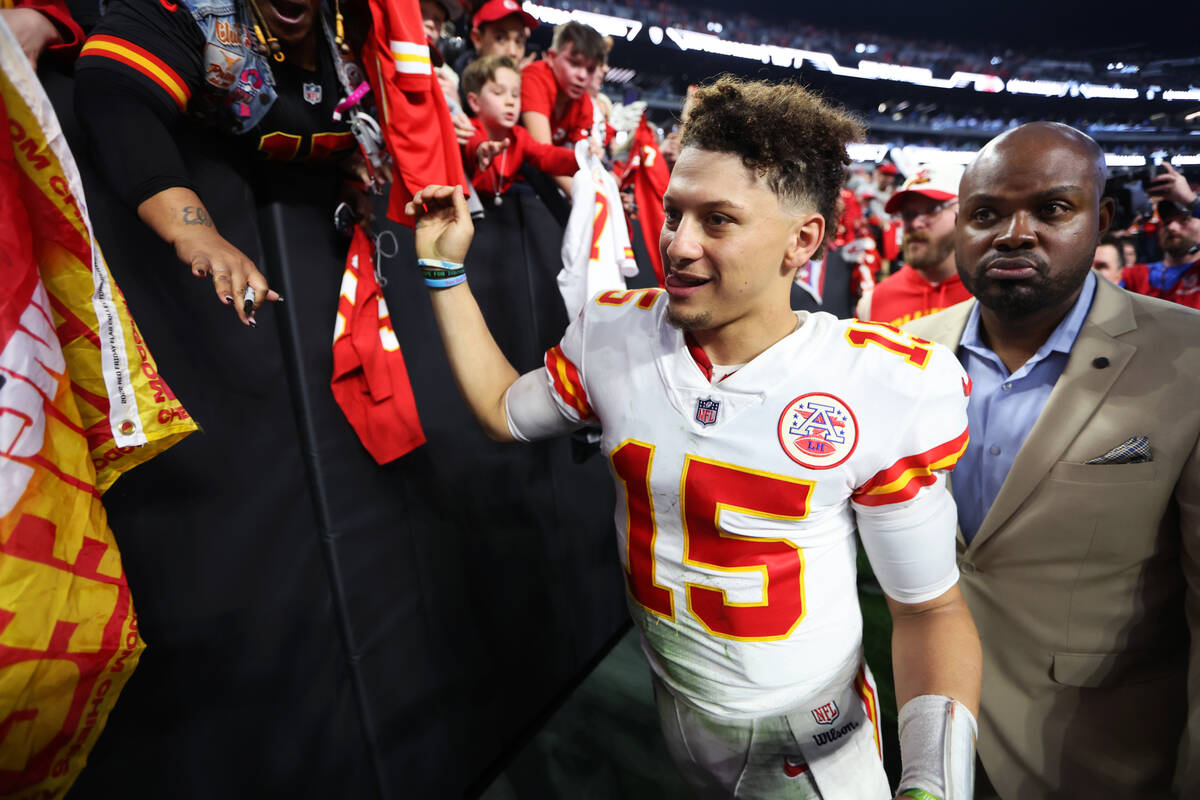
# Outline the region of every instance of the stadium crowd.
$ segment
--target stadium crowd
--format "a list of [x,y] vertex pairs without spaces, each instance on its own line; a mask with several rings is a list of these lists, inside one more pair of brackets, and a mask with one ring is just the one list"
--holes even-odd
[[[894,112],[867,108],[851,119],[794,89],[784,93],[838,148],[833,158],[810,145],[804,190],[789,193],[771,137],[727,147],[728,120],[751,95],[766,108],[769,89],[732,79],[679,96],[678,126],[664,130],[601,91],[621,45],[576,20],[559,25],[541,58],[525,47],[538,22],[514,0],[349,4],[283,0],[111,0],[93,28],[82,30],[61,0],[18,0],[0,14],[32,64],[74,59],[72,111],[89,149],[79,153],[90,196],[112,198],[103,230],[132,232],[129,241],[104,243],[113,275],[163,335],[149,344],[194,417],[243,420],[279,439],[296,438],[291,419],[264,419],[263,409],[287,406],[286,386],[301,379],[278,353],[320,366],[339,409],[378,464],[392,462],[425,442],[401,351],[428,342],[396,342],[388,319],[383,229],[395,222],[415,227],[415,252],[459,386],[490,437],[522,441],[574,428],[580,459],[600,440],[581,368],[592,305],[649,311],[664,293],[682,304],[707,284],[685,270],[699,240],[719,253],[729,208],[688,206],[710,174],[748,181],[744,201],[770,209],[815,206],[785,249],[790,325],[842,325],[850,360],[872,343],[946,377],[953,403],[936,393],[886,398],[939,409],[939,426],[969,420],[972,436],[951,454],[951,431],[892,454],[852,498],[865,539],[889,530],[868,502],[870,492],[904,494],[903,501],[945,495],[943,470],[953,465],[958,512],[913,504],[960,539],[946,569],[963,575],[965,602],[936,574],[892,607],[899,641],[981,649],[989,680],[980,703],[960,683],[931,681],[904,698],[939,698],[935,713],[899,712],[907,791],[947,797],[961,773],[931,780],[912,768],[945,740],[974,743],[978,715],[979,797],[1038,797],[1150,786],[1153,793],[1200,787],[1200,737],[1178,742],[1200,719],[1185,690],[1200,674],[1200,645],[1188,642],[1200,595],[1200,416],[1178,387],[1196,385],[1197,374],[1172,377],[1148,352],[1194,368],[1200,304],[1200,195],[1170,163],[1137,178],[1143,202],[1123,213],[1105,192],[1104,151],[1085,134],[1150,130],[1138,117],[1056,122],[926,110],[904,117],[930,139],[892,138],[877,159],[850,162],[842,146]],[[815,49],[854,59],[1029,78],[1113,82],[1103,66],[1067,53],[1026,54],[1001,45],[989,50],[720,13],[666,2],[546,2],[734,39]],[[228,457],[245,445],[242,428],[216,426],[123,479],[109,499],[113,526],[171,519],[166,482],[191,486],[210,526],[250,537],[263,520],[242,524],[245,486],[256,486],[256,505],[288,506],[301,459],[264,482],[262,464]],[[491,348],[461,349],[462,330],[484,340],[489,324],[457,286],[502,285],[519,268],[558,283],[553,316],[569,334],[544,355],[550,404],[537,410],[528,383]],[[678,698],[710,678],[680,679],[667,645],[647,644],[661,707],[682,720],[669,743],[683,771],[708,766],[685,738],[729,719]],[[280,281],[287,242],[272,242],[271,227],[230,212],[274,204],[313,226],[334,220],[303,256],[323,271],[320,280]],[[1036,581],[1069,585],[1081,574],[1078,600],[1116,594],[1111,608],[1089,608],[1096,631],[1068,641],[1056,606],[1072,589],[1035,596]],[[337,319],[333,342],[286,325],[269,345],[245,338],[284,296],[324,323]],[[873,687],[867,670],[803,722],[815,739],[836,719]],[[752,362],[703,354],[704,322],[685,340],[711,391]],[[970,165],[910,161],[904,144],[946,144],[965,128]],[[1054,441],[1058,428],[1084,427],[1063,404],[1083,405],[1117,386],[1093,406],[1105,429],[1080,444]],[[1161,427],[1133,430],[1115,420],[1138,411],[1138,391],[1155,396],[1155,411],[1183,420],[1175,435]],[[644,482],[649,515],[652,448],[612,464],[622,486]],[[651,631],[674,612],[653,606],[659,585],[625,570]],[[691,398],[700,437],[740,400]],[[915,620],[957,616],[954,637],[914,639]],[[890,599],[903,583],[872,540],[867,547]],[[1121,729],[1157,712],[1170,705],[1155,733],[1135,742]],[[1120,720],[1107,728],[1074,707],[1087,702]],[[935,666],[913,667],[897,649],[898,674],[934,675]],[[1101,328],[1110,339],[1136,329],[1136,345],[1098,345]],[[811,510],[779,506],[772,518],[802,521]],[[477,403],[471,392],[486,378],[502,389]],[[854,426],[836,404],[824,409],[835,428]],[[865,729],[844,734],[871,755],[873,746]],[[1053,185],[1044,164],[1060,164],[1069,186]],[[695,165],[698,150],[740,158]],[[1034,473],[1050,475],[1042,486],[1013,487]],[[513,344],[542,358],[546,341]],[[457,33],[471,45],[460,53],[446,46]],[[722,481],[747,481],[748,471],[728,469]],[[1046,729],[1033,738],[1022,727],[1028,717]],[[1039,550],[1014,552],[1004,534]],[[537,411],[505,417],[524,400]],[[139,499],[162,495],[157,512]],[[609,328],[643,324],[613,317]],[[683,527],[708,524],[697,511]]]

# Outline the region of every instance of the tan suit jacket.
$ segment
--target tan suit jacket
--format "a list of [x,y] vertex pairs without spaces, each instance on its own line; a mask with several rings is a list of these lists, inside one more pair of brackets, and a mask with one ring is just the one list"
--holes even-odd
[[[1100,279],[1095,298],[1063,372],[970,546],[959,536],[960,584],[978,626],[985,655],[979,752],[991,782],[1005,800],[1048,798],[1150,798],[1200,795],[1200,312],[1125,292]],[[956,349],[974,299],[909,324],[906,330]],[[1084,463],[1141,434],[1149,437],[1153,460],[1149,463],[1094,465]]]

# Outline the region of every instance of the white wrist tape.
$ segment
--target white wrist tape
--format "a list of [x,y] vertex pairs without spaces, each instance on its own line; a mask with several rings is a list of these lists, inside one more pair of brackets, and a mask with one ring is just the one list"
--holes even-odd
[[903,771],[898,790],[920,789],[944,800],[972,800],[974,784],[975,746],[977,723],[970,711],[962,703],[941,695],[920,695],[908,701],[899,711],[899,733]]

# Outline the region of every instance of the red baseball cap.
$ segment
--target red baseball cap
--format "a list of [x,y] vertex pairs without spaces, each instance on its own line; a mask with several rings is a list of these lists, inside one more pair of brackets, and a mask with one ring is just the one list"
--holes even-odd
[[876,166],[876,171],[883,174],[894,175],[898,175],[898,170],[896,166],[890,163],[883,163]]
[[943,202],[956,198],[958,193],[958,185],[962,175],[962,169],[955,170],[943,168],[925,167],[913,174],[885,204],[885,212],[891,214],[896,212],[903,199],[911,195],[919,195]]
[[472,20],[472,28],[477,31],[481,25],[485,23],[497,21],[511,15],[519,15],[523,20],[527,28],[532,29],[538,27],[538,22],[533,16],[526,12],[516,0],[488,0],[475,13]]

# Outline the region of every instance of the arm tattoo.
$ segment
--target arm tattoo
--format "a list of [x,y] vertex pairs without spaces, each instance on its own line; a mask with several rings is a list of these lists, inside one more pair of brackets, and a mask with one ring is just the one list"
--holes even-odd
[[185,225],[201,225],[205,227],[214,227],[212,222],[206,210],[203,206],[187,206],[183,208],[182,220]]

